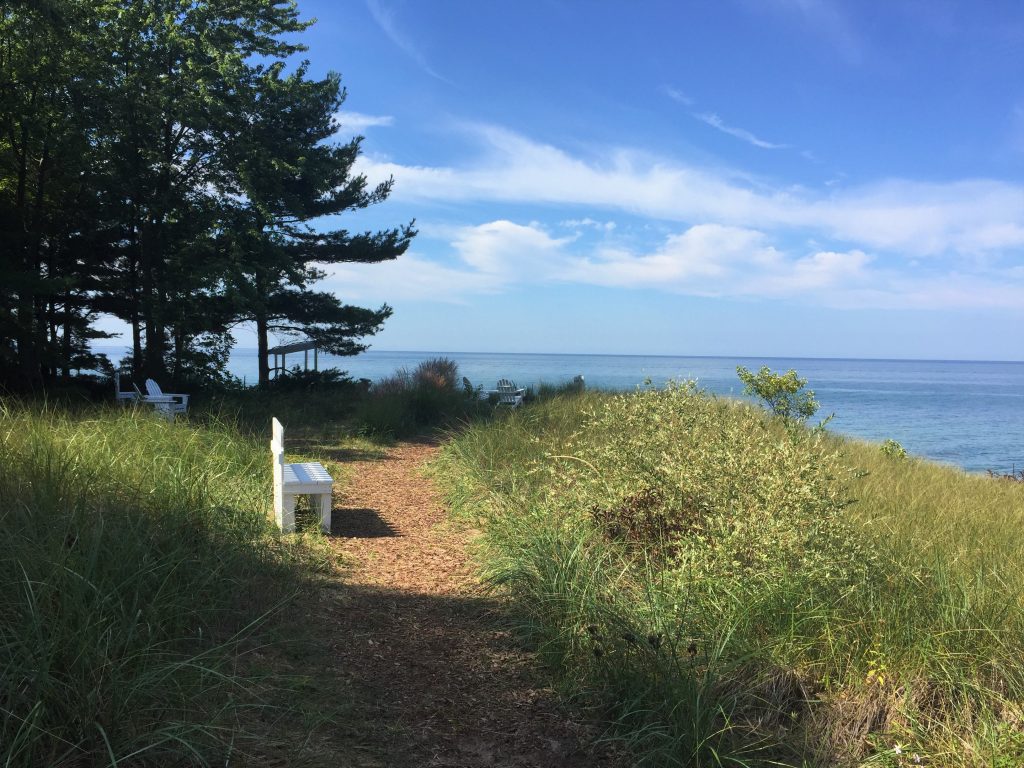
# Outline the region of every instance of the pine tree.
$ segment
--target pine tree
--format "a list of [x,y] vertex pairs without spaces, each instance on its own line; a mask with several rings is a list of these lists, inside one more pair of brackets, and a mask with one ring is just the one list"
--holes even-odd
[[366,178],[351,171],[360,151],[362,136],[345,143],[331,143],[340,128],[334,118],[346,97],[338,75],[333,73],[321,80],[308,79],[306,62],[287,76],[279,63],[260,71],[249,116],[250,129],[240,137],[235,151],[238,158],[232,231],[235,249],[234,270],[231,278],[238,320],[253,322],[258,340],[259,383],[269,380],[267,356],[270,334],[303,335],[317,342],[322,349],[338,355],[354,354],[366,348],[357,339],[375,333],[392,311],[386,304],[375,310],[347,305],[332,295],[308,289],[325,274],[317,265],[347,262],[374,263],[396,258],[406,250],[415,232],[412,224],[379,232],[350,233],[343,229],[321,231],[314,226],[320,217],[361,209],[385,200],[392,189],[393,179],[369,188]]
[[[351,173],[362,138],[337,144],[333,116],[345,98],[337,74],[312,80],[305,62],[285,75],[285,61],[304,48],[290,39],[307,27],[294,3],[275,0],[0,0],[0,309],[0,385],[32,386],[102,362],[88,351],[98,314],[114,314],[132,328],[133,369],[138,378],[221,376],[232,341],[231,325],[248,320],[256,323],[263,351],[270,333],[306,333],[331,352],[350,353],[363,348],[355,339],[375,332],[391,310],[350,308],[331,295],[309,289],[323,274],[318,264],[393,259],[406,249],[414,232],[411,225],[376,233],[316,230],[318,218],[369,206],[388,197],[391,181],[368,189],[365,178]],[[267,379],[264,355],[260,380]]]

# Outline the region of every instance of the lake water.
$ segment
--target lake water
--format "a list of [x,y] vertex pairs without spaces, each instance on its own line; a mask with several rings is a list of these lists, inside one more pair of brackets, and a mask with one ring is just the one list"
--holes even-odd
[[[565,382],[582,373],[588,386],[617,390],[631,390],[649,379],[658,386],[671,379],[696,379],[701,387],[717,394],[739,396],[742,389],[735,372],[737,364],[755,369],[765,364],[778,371],[795,368],[821,402],[820,416],[835,413],[830,430],[873,441],[895,438],[911,453],[976,471],[993,470],[1003,472],[1024,468],[1024,362],[903,361],[883,360],[522,354],[436,352],[427,353],[370,351],[348,359],[320,355],[320,367],[337,366],[357,378],[379,379],[402,367],[412,368],[424,359],[445,355],[459,363],[460,374],[491,389],[499,377],[509,378],[521,386]],[[251,384],[256,378],[257,358],[255,350],[238,349],[231,358],[231,371]],[[302,363],[302,354],[288,357],[289,364]]]

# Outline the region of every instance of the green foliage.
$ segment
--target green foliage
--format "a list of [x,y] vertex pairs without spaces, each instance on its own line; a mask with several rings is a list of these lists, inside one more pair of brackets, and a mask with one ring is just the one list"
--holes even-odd
[[579,435],[567,447],[574,460],[557,470],[562,478],[569,478],[578,497],[607,516],[623,518],[639,505],[663,517],[661,528],[673,530],[680,539],[672,567],[680,572],[696,573],[719,584],[728,580],[760,590],[785,581],[789,573],[800,572],[804,578],[856,580],[870,564],[869,552],[857,545],[841,514],[849,499],[844,483],[850,476],[833,452],[822,450],[822,436],[804,440],[790,432],[773,429],[754,409],[738,408],[697,391],[692,384],[671,384],[664,390],[608,398]]
[[880,445],[880,451],[883,455],[893,459],[899,460],[906,459],[908,455],[906,450],[899,442],[892,439],[887,439]]
[[[1015,759],[1024,694],[1024,621],[1020,521],[1024,514],[1024,488],[922,462],[894,462],[873,446],[844,441],[824,432],[765,418],[758,408],[710,397],[684,385],[626,396],[585,395],[537,403],[515,417],[472,425],[455,436],[435,470],[454,507],[486,531],[480,558],[494,585],[512,598],[521,616],[521,626],[568,690],[606,707],[615,733],[631,746],[642,765],[859,765],[863,762],[906,766],[915,752],[930,766],[986,766]],[[915,745],[897,753],[893,744]]]
[[240,438],[227,424],[171,424],[150,414],[128,410],[87,411],[78,416],[55,410],[32,410],[0,406],[0,576],[7,587],[0,596],[0,758],[8,766],[73,765],[220,765],[251,743],[238,725],[260,707],[244,664],[244,652],[256,642],[268,616],[303,583],[303,572],[314,551],[300,541],[279,538],[268,519],[269,475],[264,441]]
[[453,390],[457,388],[459,376],[457,363],[449,358],[442,357],[425,360],[418,364],[412,375],[413,381],[417,386],[445,390]]
[[744,384],[744,393],[761,399],[772,413],[788,424],[805,421],[816,413],[819,407],[812,390],[803,390],[807,383],[806,379],[799,378],[795,370],[790,370],[784,374],[775,373],[765,365],[755,374],[742,366],[737,366],[737,375]]
[[[253,321],[262,353],[272,332],[301,333],[336,355],[362,351],[358,338],[375,333],[392,311],[387,305],[372,309],[348,306],[332,294],[311,289],[325,274],[317,264],[388,261],[404,252],[415,232],[411,224],[376,232],[355,233],[313,225],[324,217],[362,209],[387,199],[392,180],[373,185],[352,170],[360,152],[361,136],[339,141],[337,116],[346,95],[336,72],[312,78],[308,62],[292,60],[304,47],[296,40],[309,23],[301,20],[295,3],[275,0],[144,0],[132,3],[49,0],[45,3],[0,3],[0,243],[0,385],[30,389],[103,364],[89,349],[89,341],[106,336],[94,328],[99,315],[110,314],[130,325],[134,377],[184,381],[223,380],[233,325]],[[269,380],[263,354],[259,381]]]
[[474,390],[458,386],[459,378],[457,363],[445,357],[422,361],[413,372],[403,369],[373,384],[365,397],[360,400],[353,419],[357,427],[367,433],[391,438],[420,434],[429,429],[452,424],[489,413],[490,408],[478,399]]
[[290,370],[277,376],[261,387],[269,392],[282,393],[290,392],[313,391],[324,389],[331,389],[336,392],[347,391],[351,394],[366,388],[363,384],[352,379],[348,373],[336,368],[330,368],[319,370],[305,370],[296,365]]

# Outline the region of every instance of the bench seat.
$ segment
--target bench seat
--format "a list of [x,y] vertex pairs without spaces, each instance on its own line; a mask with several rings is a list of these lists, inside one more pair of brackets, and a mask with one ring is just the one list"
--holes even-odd
[[325,485],[329,493],[333,483],[333,479],[322,465],[317,462],[309,462],[305,463],[284,463],[282,477],[285,492],[298,495],[307,494],[315,494],[323,492]]

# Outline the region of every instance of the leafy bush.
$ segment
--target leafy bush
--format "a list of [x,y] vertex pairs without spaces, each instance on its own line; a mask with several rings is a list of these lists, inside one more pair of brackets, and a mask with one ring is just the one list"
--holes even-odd
[[824,436],[803,437],[774,427],[755,410],[718,400],[697,390],[693,384],[671,384],[663,391],[652,390],[607,398],[567,449],[574,459],[557,468],[561,479],[574,489],[573,495],[621,526],[635,520],[639,508],[653,534],[675,537],[672,570],[741,589],[784,583],[796,571],[804,578],[847,583],[858,580],[871,563],[870,551],[858,541],[842,512],[850,501],[845,482],[852,476],[833,451],[824,450]]
[[288,392],[317,389],[326,387],[356,390],[366,388],[362,381],[353,380],[348,373],[336,368],[329,368],[321,370],[309,370],[295,366],[291,370],[274,377],[260,388],[273,392]]
[[737,366],[737,375],[744,384],[744,393],[762,399],[770,411],[788,424],[805,421],[817,412],[819,405],[814,398],[814,391],[804,390],[807,380],[799,378],[795,370],[790,370],[784,374],[775,373],[765,365],[755,374],[742,366]]
[[880,452],[884,455],[890,458],[899,460],[906,459],[908,455],[906,450],[899,442],[892,439],[887,439],[880,445]]

